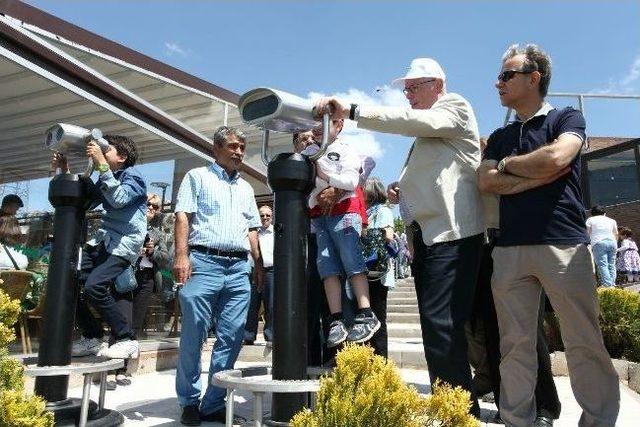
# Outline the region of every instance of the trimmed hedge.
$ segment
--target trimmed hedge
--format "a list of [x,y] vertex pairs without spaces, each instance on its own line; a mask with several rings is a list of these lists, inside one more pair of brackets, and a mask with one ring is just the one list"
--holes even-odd
[[608,288],[600,288],[598,292],[600,307],[600,323],[605,344],[612,358],[621,358],[635,362],[640,362],[640,294],[622,289]]
[[[600,312],[599,321],[605,346],[612,358],[623,359],[634,362],[640,362],[640,294],[622,289],[600,287],[598,293]],[[545,330],[550,351],[564,351],[564,346],[561,340],[561,335],[557,319],[553,313],[548,313],[545,318]]]
[[314,411],[305,409],[294,416],[292,423],[294,427],[385,427],[392,426],[415,427],[421,426],[432,427],[471,427],[479,426],[479,422],[469,414],[471,403],[469,394],[459,387],[453,388],[445,384],[437,384],[433,386],[433,394],[426,397],[420,395],[416,389],[403,381],[394,363],[374,354],[371,347],[359,345],[347,345],[336,357],[337,366],[330,375],[322,377]]
[[52,413],[45,410],[45,401],[40,397],[33,395],[25,395],[24,388],[23,365],[18,361],[8,357],[8,344],[13,341],[15,337],[12,326],[16,323],[21,309],[19,301],[9,299],[7,295],[0,291],[0,426],[15,427],[54,427],[54,417]]

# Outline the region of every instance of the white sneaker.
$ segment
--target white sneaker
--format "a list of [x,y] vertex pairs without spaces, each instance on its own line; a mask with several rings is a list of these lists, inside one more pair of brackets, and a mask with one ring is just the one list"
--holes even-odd
[[103,348],[107,346],[107,343],[103,343],[100,339],[94,338],[87,338],[81,337],[81,339],[73,342],[72,347],[72,357],[80,357],[93,355],[97,355]]
[[104,356],[113,359],[121,359],[138,358],[139,354],[139,344],[137,340],[123,340],[115,343],[107,348],[100,351],[99,356]]

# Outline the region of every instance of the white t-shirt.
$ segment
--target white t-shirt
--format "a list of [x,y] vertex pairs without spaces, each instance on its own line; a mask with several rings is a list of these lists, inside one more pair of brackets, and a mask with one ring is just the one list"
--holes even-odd
[[317,160],[316,164],[329,178],[328,182],[316,176],[316,182],[315,187],[311,193],[309,199],[309,207],[312,208],[317,205],[317,196],[325,189],[329,187],[333,187],[346,190],[345,194],[338,202],[355,196],[355,190],[359,182],[360,176],[361,160],[357,153],[347,144],[338,139],[329,145],[324,155]]
[[[19,269],[23,270],[27,268],[28,264],[28,260],[27,256],[7,245],[7,250],[10,251],[11,255],[18,265]],[[0,269],[8,269],[12,270],[16,268],[11,260],[11,258],[7,254],[2,245],[0,245]]]
[[617,225],[616,221],[603,215],[596,215],[586,219],[586,224],[590,237],[590,243],[593,245],[603,240],[608,239],[615,240],[615,234],[617,231]]
[[273,257],[274,235],[273,225],[269,225],[269,226],[266,230],[261,226],[258,230],[259,245],[263,261],[263,266],[266,268],[273,266]]

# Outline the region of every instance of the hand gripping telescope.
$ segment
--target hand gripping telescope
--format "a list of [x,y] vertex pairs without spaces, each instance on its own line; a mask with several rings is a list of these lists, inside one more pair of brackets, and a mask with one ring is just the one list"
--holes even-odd
[[[267,88],[256,88],[242,95],[237,106],[244,123],[258,126],[263,128],[262,160],[266,167],[271,160],[268,155],[269,130],[287,133],[294,133],[307,131],[318,125],[319,121],[315,116],[313,104],[309,101],[292,94],[278,90]],[[322,118],[323,132],[323,137],[320,150],[316,153],[308,157],[314,162],[323,155],[328,145],[329,133],[330,113],[325,113]]]
[[[109,148],[109,144],[103,137],[101,130],[95,129],[89,130],[75,125],[59,123],[49,128],[45,133],[45,147],[51,150],[65,155],[72,154],[84,156],[86,152],[86,148],[89,142],[94,141],[99,145],[104,154]],[[84,174],[85,177],[91,174],[94,167],[92,159],[90,159]]]

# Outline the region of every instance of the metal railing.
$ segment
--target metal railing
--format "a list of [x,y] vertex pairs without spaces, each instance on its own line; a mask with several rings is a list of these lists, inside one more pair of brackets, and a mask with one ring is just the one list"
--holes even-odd
[[[562,98],[577,98],[578,108],[586,119],[585,104],[585,99],[591,98],[608,99],[627,99],[640,101],[640,95],[620,94],[614,94],[582,93],[560,92],[546,94],[548,99],[549,97]],[[508,107],[504,123],[505,127],[509,123],[513,110]]]

